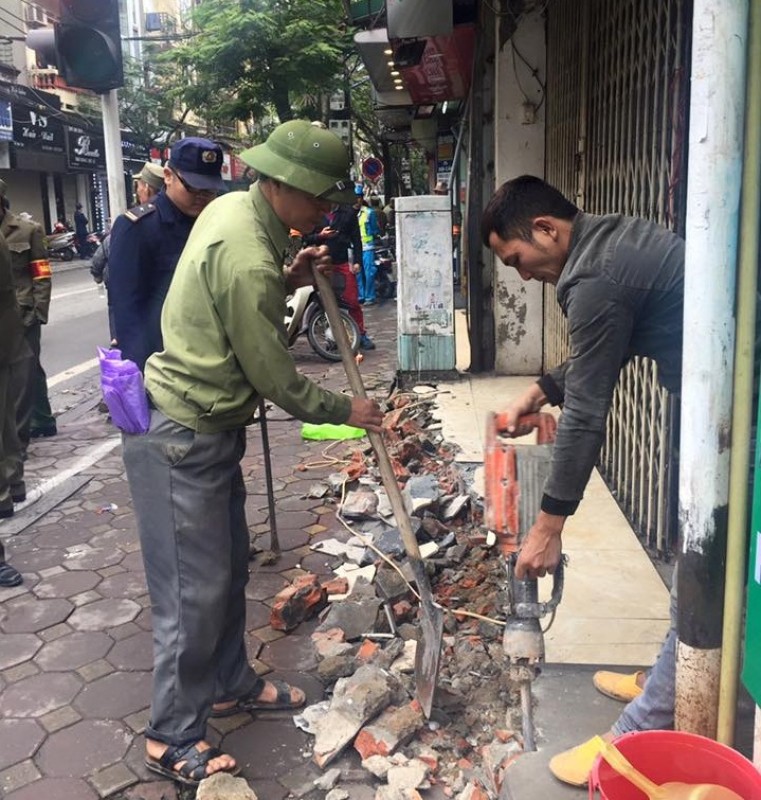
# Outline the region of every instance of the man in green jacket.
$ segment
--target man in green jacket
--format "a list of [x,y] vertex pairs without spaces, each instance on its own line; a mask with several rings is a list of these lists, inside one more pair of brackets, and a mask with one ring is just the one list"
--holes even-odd
[[24,336],[31,352],[26,363],[26,379],[20,395],[17,410],[17,421],[22,448],[25,454],[31,438],[54,436],[57,432],[56,420],[52,413],[48,396],[47,378],[40,360],[42,326],[47,323],[52,289],[52,274],[41,225],[11,213],[6,196],[6,184],[0,180],[0,232],[4,237],[10,250],[13,280],[24,330]]
[[[0,234],[0,518],[8,518],[14,514],[13,502],[24,500],[23,463],[21,448],[17,433],[16,416],[16,388],[12,379],[20,361],[26,358],[28,351],[24,338],[11,271],[11,254],[4,237]],[[19,572],[5,561],[5,549],[0,540],[0,587],[15,587],[23,582]]]
[[256,169],[260,177],[248,192],[232,192],[212,202],[199,216],[175,272],[162,312],[163,350],[149,357],[145,370],[146,388],[154,408],[148,434],[124,436],[124,458],[133,497],[151,601],[154,637],[154,664],[151,718],[146,728],[147,768],[159,774],[192,786],[215,771],[237,772],[236,761],[205,741],[207,718],[263,708],[296,708],[306,700],[303,691],[280,682],[261,680],[247,661],[245,645],[245,588],[248,578],[248,531],[244,513],[245,491],[240,465],[246,446],[245,431],[262,396],[304,421],[346,423],[378,431],[383,416],[375,402],[326,391],[298,373],[288,350],[284,321],[286,294],[312,281],[312,266],[328,272],[330,265],[326,247],[305,247],[287,269],[283,269],[290,228],[313,230],[335,203],[353,203],[348,154],[339,138],[300,119],[278,126],[265,143],[244,152],[241,158]]

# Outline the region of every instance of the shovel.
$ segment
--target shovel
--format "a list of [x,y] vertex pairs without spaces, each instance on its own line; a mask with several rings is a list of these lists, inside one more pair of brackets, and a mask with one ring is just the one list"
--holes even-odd
[[634,767],[614,745],[597,736],[597,741],[602,757],[616,772],[624,777],[645,794],[649,800],[743,800],[742,796],[727,788],[719,785],[703,783],[699,784],[679,782],[669,782],[659,785],[647,778]]
[[[417,698],[426,717],[430,717],[438,673],[443,632],[443,609],[435,604],[426,570],[382,435],[371,431],[366,431],[376,454],[383,484],[389,499],[415,579],[421,599],[421,639],[418,643],[415,662],[415,681]],[[353,395],[362,398],[367,397],[359,369],[354,359],[331,284],[323,274],[314,268],[313,272],[317,288],[322,298],[328,320],[339,349]]]

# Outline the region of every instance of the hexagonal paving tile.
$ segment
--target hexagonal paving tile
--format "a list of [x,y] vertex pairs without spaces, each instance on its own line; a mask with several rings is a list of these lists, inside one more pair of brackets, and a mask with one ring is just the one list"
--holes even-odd
[[51,734],[41,747],[35,759],[42,773],[51,777],[83,777],[122,759],[128,748],[133,736],[118,722],[102,720],[83,720],[69,727]]
[[246,625],[247,629],[253,630],[264,626],[269,623],[270,617],[270,609],[264,604],[252,601],[246,602]]
[[6,796],[6,800],[41,800],[41,798],[49,798],[49,800],[98,800],[98,795],[85,781],[81,780],[66,778],[59,779],[55,778],[43,778],[16,791]]
[[103,632],[75,632],[45,644],[37,655],[34,661],[45,671],[58,671],[75,670],[87,664],[104,657],[113,644],[113,640]]
[[2,647],[0,647],[0,671],[14,666],[30,659],[42,647],[43,641],[33,634],[6,634],[2,636]]
[[82,686],[80,679],[73,673],[49,673],[35,675],[12,684],[5,689],[0,706],[0,717],[7,718],[18,717],[23,718],[40,717],[70,703],[80,690]]
[[39,582],[34,588],[34,594],[41,598],[69,598],[82,592],[87,591],[95,587],[101,579],[96,573],[88,571],[80,572],[67,572],[47,578]]
[[147,592],[146,582],[144,573],[129,572],[129,571],[104,579],[98,588],[98,593],[107,598],[129,598],[133,599],[143,595]]
[[64,565],[71,570],[96,570],[105,568],[121,562],[125,556],[124,552],[118,549],[110,548],[93,548],[76,552],[67,556]]
[[246,598],[253,600],[262,601],[272,597],[288,585],[288,581],[277,574],[259,573],[252,573],[249,582],[246,587]]
[[85,605],[75,610],[68,623],[78,630],[87,630],[94,631],[103,630],[132,621],[141,612],[141,607],[133,601],[125,599],[106,599]]
[[288,717],[276,719],[256,719],[254,723],[240,727],[223,738],[223,746],[226,752],[233,753],[247,777],[271,778],[278,775],[283,775],[302,766],[304,762],[302,752],[310,746],[311,738],[295,726],[289,716]]
[[30,719],[15,719],[13,720],[0,720],[0,771],[28,758],[32,757],[45,736],[45,732],[38,723]]
[[143,631],[120,641],[115,644],[108,656],[108,661],[118,669],[131,671],[146,670],[153,670],[153,640],[152,633],[148,631]]
[[74,706],[86,716],[112,718],[122,718],[148,707],[150,703],[151,672],[115,672],[89,684],[83,689],[74,702]]
[[64,621],[68,618],[74,607],[69,601],[61,599],[43,600],[27,595],[6,604],[7,616],[0,622],[0,626],[5,633],[34,633]]
[[282,528],[278,527],[278,539],[282,551],[291,551],[308,543],[310,539],[309,535],[303,529],[291,528]]
[[36,548],[28,552],[19,552],[14,549],[13,560],[14,566],[22,572],[36,572],[56,566],[60,565],[63,561],[65,553],[64,549],[42,549]]
[[316,669],[317,665],[317,660],[314,647],[309,636],[290,635],[266,644],[260,655],[260,659],[274,669],[306,671]]

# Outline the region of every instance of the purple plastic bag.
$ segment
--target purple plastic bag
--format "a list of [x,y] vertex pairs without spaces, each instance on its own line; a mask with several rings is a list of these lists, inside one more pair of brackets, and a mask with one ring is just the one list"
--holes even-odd
[[102,394],[114,424],[123,431],[130,434],[143,434],[148,431],[150,420],[150,412],[141,372],[135,363],[122,357],[120,349],[107,349],[98,347]]

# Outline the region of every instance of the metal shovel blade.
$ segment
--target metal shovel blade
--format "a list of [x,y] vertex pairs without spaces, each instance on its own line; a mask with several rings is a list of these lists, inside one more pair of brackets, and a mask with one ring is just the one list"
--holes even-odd
[[421,560],[410,557],[410,562],[421,599],[422,611],[420,619],[420,636],[415,655],[415,676],[416,694],[426,718],[430,718],[437,681],[440,659],[444,617],[442,608],[434,603],[432,594],[425,566]]

